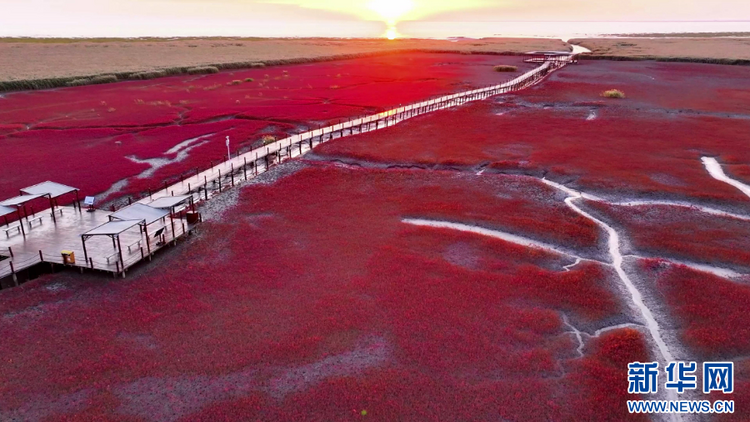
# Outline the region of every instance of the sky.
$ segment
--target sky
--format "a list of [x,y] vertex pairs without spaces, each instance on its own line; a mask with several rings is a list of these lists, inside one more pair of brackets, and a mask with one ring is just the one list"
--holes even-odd
[[[650,32],[742,30],[750,26],[748,22],[730,23],[714,21],[750,21],[750,1],[746,0],[506,0],[0,0],[0,36],[126,37],[147,36],[266,36],[271,37],[310,36],[375,37],[398,33],[403,36],[452,36],[533,35],[559,35],[563,32]],[[659,26],[652,21],[702,21]],[[595,22],[619,22],[603,25]],[[548,22],[531,24],[527,21]]]

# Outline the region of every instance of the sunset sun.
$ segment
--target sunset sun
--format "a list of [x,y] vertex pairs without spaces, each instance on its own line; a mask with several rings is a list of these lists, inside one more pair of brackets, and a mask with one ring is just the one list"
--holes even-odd
[[372,0],[366,6],[371,10],[375,12],[386,21],[392,27],[402,16],[411,11],[414,7],[414,3],[410,0]]

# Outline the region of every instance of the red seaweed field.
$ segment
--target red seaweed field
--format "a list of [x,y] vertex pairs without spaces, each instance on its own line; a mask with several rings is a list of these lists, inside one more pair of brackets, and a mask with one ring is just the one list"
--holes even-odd
[[[102,194],[118,181],[131,177],[132,184],[110,192],[109,198],[139,194],[196,167],[204,168],[226,156],[224,137],[231,136],[233,151],[245,150],[258,145],[264,134],[280,138],[303,130],[424,100],[436,96],[503,82],[532,67],[518,57],[444,54],[397,54],[379,57],[232,71],[209,75],[177,76],[148,80],[30,92],[10,93],[0,97],[0,149],[3,153],[3,165],[0,171],[0,197],[14,196],[20,188],[51,179],[80,188],[88,195]],[[126,157],[141,159],[160,158],[171,161],[146,178],[133,178],[149,168],[149,164],[136,164]],[[492,66],[499,63],[513,64],[520,68],[516,75],[492,72]],[[182,148],[192,147],[186,157],[178,157],[173,148],[198,137],[205,137]],[[87,177],[93,166],[97,169],[97,178]]]
[[707,274],[681,266],[666,265],[658,260],[641,260],[639,266],[646,279],[651,283],[666,307],[673,316],[679,338],[696,353],[696,359],[700,361],[733,361],[735,365],[735,393],[730,395],[714,394],[712,399],[733,400],[741,410],[727,420],[747,420],[747,408],[750,404],[750,361],[746,357],[750,352],[750,320],[746,311],[750,303],[750,285]]
[[[588,331],[630,319],[612,285],[613,273],[601,264],[587,263],[562,272],[560,256],[474,235],[403,224],[404,216],[471,222],[561,244],[576,238],[596,243],[600,235],[593,225],[553,202],[557,194],[541,184],[513,176],[493,178],[416,170],[362,170],[312,165],[269,185],[256,185],[243,189],[236,205],[218,220],[204,224],[203,234],[149,269],[122,280],[107,282],[61,274],[5,291],[0,309],[8,321],[0,327],[0,353],[6,357],[0,414],[19,417],[131,418],[135,420],[295,420],[350,420],[366,410],[370,418],[481,420],[488,418],[580,420],[575,409],[585,408],[592,420],[605,413],[624,417],[621,401],[626,396],[625,361],[648,359],[649,353],[639,330],[612,330],[585,343],[584,357],[578,357],[576,337],[564,321]],[[547,221],[548,227],[523,223],[530,214]],[[65,330],[59,330],[58,320],[65,319]]]
[[[356,138],[336,140],[320,147],[317,153],[324,157],[343,157],[389,163],[470,167],[486,166],[493,171],[542,175],[570,183],[577,188],[609,193],[679,199],[687,197],[703,202],[722,201],[747,208],[747,197],[737,190],[708,176],[700,161],[701,155],[717,156],[740,176],[750,159],[745,139],[750,131],[750,103],[736,100],[750,91],[750,72],[743,67],[705,65],[599,62],[582,61],[579,65],[569,66],[555,73],[546,81],[517,95],[501,96],[485,101],[420,117],[377,133],[368,133]],[[627,97],[621,100],[605,99],[599,94],[609,88],[623,89]],[[694,82],[699,78],[708,79],[705,86]],[[650,81],[645,95],[642,80]],[[707,96],[711,101],[696,101]]]
[[[745,67],[674,63],[587,61],[561,69],[530,89],[415,117],[388,128],[329,141],[201,204],[204,220],[194,234],[117,278],[62,269],[0,292],[0,420],[67,421],[539,421],[624,421],[653,419],[628,413],[626,400],[666,398],[662,385],[655,396],[628,394],[628,363],[669,360],[735,362],[735,393],[687,394],[680,399],[736,400],[735,413],[705,420],[748,420],[750,416],[750,275],[750,198],[742,187],[749,183],[750,75]],[[0,144],[15,167],[2,167],[0,193],[15,194],[16,188],[50,178],[114,198],[135,194],[224,155],[223,137],[231,136],[235,151],[260,144],[262,135],[281,137],[304,129],[511,78],[492,71],[492,64],[507,63],[530,69],[519,57],[440,54],[403,55],[247,70],[8,95],[0,101]],[[728,179],[719,178],[704,158],[715,158]],[[606,89],[622,89],[625,99],[602,98]],[[110,186],[129,177],[127,184],[113,191]]]

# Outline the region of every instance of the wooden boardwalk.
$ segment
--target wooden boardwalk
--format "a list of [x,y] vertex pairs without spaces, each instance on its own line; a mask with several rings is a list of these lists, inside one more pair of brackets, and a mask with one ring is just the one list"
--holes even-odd
[[[501,84],[445,96],[398,108],[319,129],[298,134],[232,157],[203,171],[196,170],[194,174],[183,177],[179,182],[164,186],[138,202],[146,204],[153,198],[165,196],[192,195],[196,203],[210,199],[214,195],[239,182],[264,172],[273,165],[302,155],[319,144],[337,138],[354,135],[389,127],[408,119],[435,111],[462,105],[468,102],[481,100],[497,95],[515,91],[535,85],[552,72],[569,64],[577,62],[577,55],[563,56],[559,54],[545,60],[540,66],[512,80]],[[533,57],[526,61],[536,62]]]
[[[151,193],[137,202],[147,205],[154,199],[169,196],[191,196],[194,203],[205,201],[224,190],[266,171],[276,164],[302,155],[319,144],[333,139],[367,132],[388,127],[413,117],[533,86],[552,72],[576,60],[575,54],[546,61],[536,68],[510,81],[497,85],[445,96],[292,136],[236,156],[203,171],[196,170],[194,174],[183,177],[178,182]],[[70,207],[59,207],[60,213],[55,222],[49,210],[37,214],[42,220],[29,226],[25,237],[19,232],[4,236],[0,231],[0,256],[13,256],[0,262],[0,280],[10,275],[43,262],[63,264],[62,250],[74,251],[76,260],[74,266],[123,274],[125,270],[140,261],[149,258],[146,235],[137,226],[121,234],[122,260],[121,266],[116,242],[107,237],[91,238],[85,243],[90,260],[86,263],[81,238],[82,234],[109,221],[110,212],[99,210],[90,213]],[[162,234],[157,238],[148,238],[151,254],[188,233],[191,228],[185,219],[174,218],[174,231],[168,218],[160,222],[156,222],[147,230],[152,236],[162,228]]]

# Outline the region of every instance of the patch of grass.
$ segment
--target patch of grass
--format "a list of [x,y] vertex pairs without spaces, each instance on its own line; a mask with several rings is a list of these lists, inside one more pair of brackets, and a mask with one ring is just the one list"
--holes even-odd
[[507,65],[497,65],[493,67],[493,70],[497,72],[515,72],[519,69],[518,68],[517,66]]
[[625,98],[625,93],[622,91],[615,89],[610,89],[612,90],[603,91],[601,95],[606,98],[619,99]]
[[227,85],[238,85],[242,84],[242,81],[240,80],[234,80],[232,81],[227,83]]
[[117,82],[118,80],[117,76],[113,75],[98,75],[98,76],[79,78],[75,78],[65,83],[66,86],[77,86],[93,84],[101,84]]
[[275,137],[271,135],[265,135],[261,138],[263,145],[267,145],[272,143],[276,141],[276,137]]
[[186,72],[187,73],[191,75],[200,74],[212,74],[219,73],[219,68],[215,66],[199,66],[201,67],[196,67],[188,68]]
[[90,83],[95,84],[113,83],[118,81],[117,75],[113,75],[109,74],[111,75],[102,75],[96,76],[90,79]]
[[82,78],[80,79],[74,79],[66,83],[67,86],[80,86],[87,85],[91,83],[91,79],[87,78]]
[[129,79],[134,79],[141,80],[152,79],[166,76],[167,75],[166,71],[162,70],[156,70],[152,71],[148,71],[138,72],[129,75]]
[[246,82],[253,82],[254,80],[254,78],[247,78],[243,80]]

